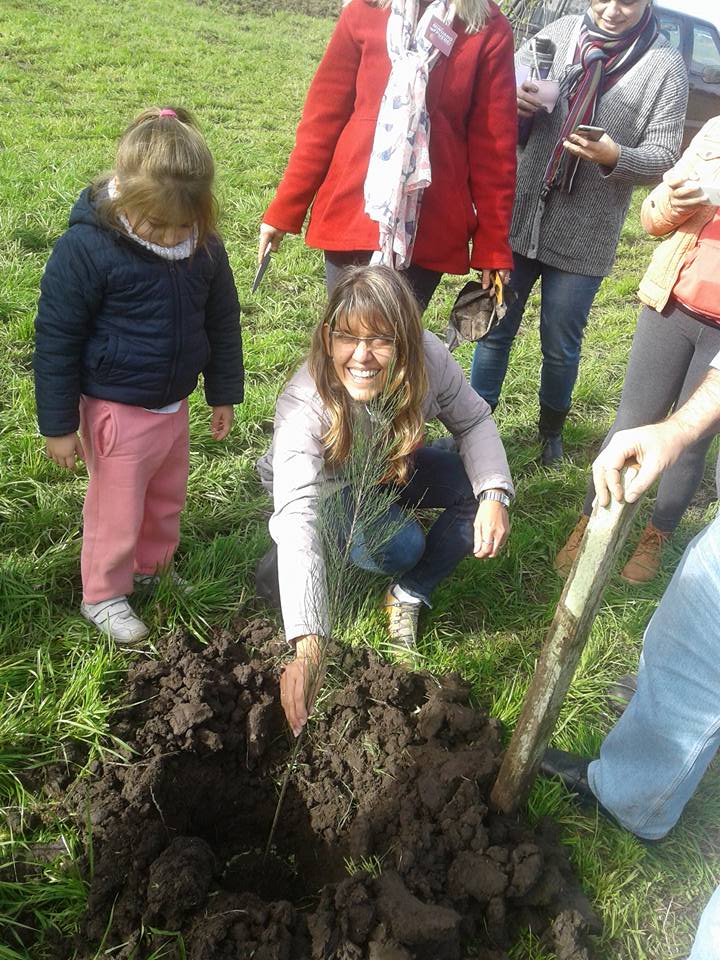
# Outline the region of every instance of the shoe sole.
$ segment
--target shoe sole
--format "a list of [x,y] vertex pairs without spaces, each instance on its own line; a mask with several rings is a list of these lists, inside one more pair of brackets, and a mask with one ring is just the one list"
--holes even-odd
[[650,583],[660,574],[658,570],[653,576],[647,579],[635,579],[624,575],[621,571],[620,576],[623,581],[631,585],[636,586],[640,586],[645,584]]

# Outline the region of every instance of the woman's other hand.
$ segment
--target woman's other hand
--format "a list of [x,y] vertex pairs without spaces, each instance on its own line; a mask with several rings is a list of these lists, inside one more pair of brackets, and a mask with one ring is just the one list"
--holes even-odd
[[573,155],[613,170],[616,165],[620,155],[620,146],[606,133],[597,141],[590,140],[577,133],[572,133],[563,143],[565,150]]
[[[494,269],[488,268],[478,268],[478,272],[480,273],[483,290],[489,287],[491,282],[491,275]],[[508,283],[510,276],[510,269],[500,269],[496,271],[503,285]]]
[[231,405],[221,405],[212,407],[211,433],[215,441],[224,440],[229,434],[231,430],[234,418],[234,407]]
[[48,457],[58,465],[70,469],[75,469],[76,459],[85,460],[84,450],[78,432],[62,436],[46,438],[46,452]]
[[496,501],[487,499],[479,503],[474,525],[474,556],[479,559],[485,559],[497,556],[508,537],[510,528],[508,512],[504,505]]
[[296,657],[286,665],[280,679],[280,693],[281,703],[288,723],[295,737],[299,736],[307,720],[324,678],[325,669],[320,638],[316,635],[308,635],[297,640]]
[[697,182],[697,176],[674,167],[664,175],[663,180],[669,191],[669,203],[671,211],[675,214],[685,213],[695,207],[710,203]]
[[277,252],[286,232],[278,229],[268,224],[263,222],[260,227],[260,235],[258,251],[258,265],[262,260],[269,245],[272,252]]
[[529,80],[525,80],[517,89],[517,108],[519,116],[527,118],[532,117],[541,109],[545,109],[544,105],[537,95],[539,89],[537,85]]

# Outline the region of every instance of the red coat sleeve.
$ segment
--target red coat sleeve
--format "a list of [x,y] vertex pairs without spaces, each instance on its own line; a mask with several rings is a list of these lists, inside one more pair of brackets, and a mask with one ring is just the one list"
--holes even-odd
[[322,60],[310,86],[293,148],[283,177],[273,200],[265,213],[263,221],[278,229],[293,233],[300,233],[309,207],[326,175],[339,137],[351,116],[355,100],[355,82],[361,54],[360,46],[352,36],[352,22],[357,4],[353,3],[343,10]]
[[473,105],[468,126],[468,141],[471,196],[477,212],[478,227],[472,238],[471,268],[512,269],[513,259],[508,240],[516,186],[517,110],[512,28],[504,15],[493,20],[485,52],[477,70]]

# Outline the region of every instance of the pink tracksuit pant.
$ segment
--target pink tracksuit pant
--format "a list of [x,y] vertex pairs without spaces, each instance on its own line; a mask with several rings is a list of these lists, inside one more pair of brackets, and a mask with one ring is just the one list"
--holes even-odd
[[83,510],[84,524],[81,563],[84,601],[90,603],[133,593],[133,573],[153,574],[170,564],[179,541],[180,515],[185,502],[189,465],[189,429],[187,400],[183,401],[179,410],[170,414],[157,414],[139,407],[82,396],[81,401],[81,434],[90,478]]

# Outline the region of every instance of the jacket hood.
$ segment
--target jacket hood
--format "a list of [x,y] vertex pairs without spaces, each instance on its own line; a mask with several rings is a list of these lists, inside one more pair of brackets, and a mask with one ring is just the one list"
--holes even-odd
[[97,227],[104,226],[99,219],[93,202],[91,198],[91,188],[87,187],[82,192],[72,208],[69,219],[69,225],[86,224]]

